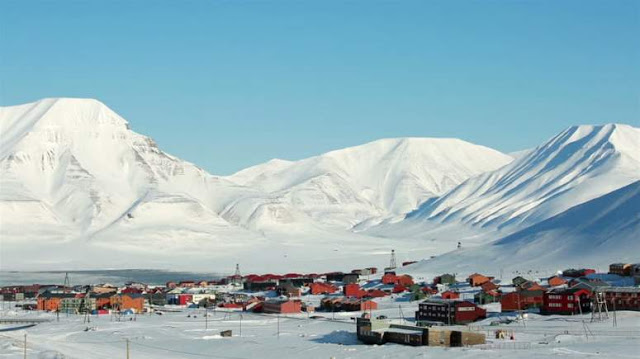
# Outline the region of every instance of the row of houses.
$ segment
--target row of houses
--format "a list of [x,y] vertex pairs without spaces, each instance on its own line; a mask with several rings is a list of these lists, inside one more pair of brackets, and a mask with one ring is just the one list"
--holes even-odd
[[143,296],[138,293],[133,293],[129,294],[125,293],[82,293],[46,291],[37,296],[36,310],[70,313],[82,313],[87,311],[104,310],[111,310],[122,311],[129,310],[140,314],[144,309],[145,301]]

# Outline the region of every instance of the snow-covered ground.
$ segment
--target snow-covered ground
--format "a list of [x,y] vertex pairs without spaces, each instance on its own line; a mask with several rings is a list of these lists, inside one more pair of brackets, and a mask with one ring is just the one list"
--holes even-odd
[[[306,314],[281,316],[234,312],[211,312],[205,321],[204,309],[184,309],[174,312],[167,311],[162,315],[149,314],[123,318],[118,322],[108,315],[91,317],[90,323],[83,323],[84,316],[61,315],[58,322],[53,314],[17,311],[5,308],[1,317],[26,317],[49,318],[53,321],[24,330],[0,332],[0,358],[23,358],[23,334],[27,333],[27,354],[29,358],[125,358],[127,338],[131,358],[266,358],[427,358],[431,357],[482,358],[487,356],[503,358],[583,358],[588,357],[611,358],[637,358],[637,351],[640,340],[640,312],[616,312],[617,327],[613,327],[613,318],[600,322],[590,322],[590,314],[571,316],[544,316],[529,314],[525,320],[491,327],[491,322],[516,316],[490,313],[490,317],[467,328],[489,334],[487,344],[475,347],[460,348],[413,347],[390,344],[379,346],[365,345],[357,342],[353,318],[361,313],[335,313],[335,321],[330,313],[314,313],[325,319],[311,319]],[[390,318],[412,317],[418,303],[385,298],[374,315],[386,315]],[[498,328],[514,332],[515,340],[493,339]],[[220,330],[233,330],[233,338],[220,337]],[[500,305],[490,305],[489,310],[498,311]]]

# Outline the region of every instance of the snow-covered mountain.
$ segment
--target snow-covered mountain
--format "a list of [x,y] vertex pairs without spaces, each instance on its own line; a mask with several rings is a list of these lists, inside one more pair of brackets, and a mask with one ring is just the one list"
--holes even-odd
[[501,167],[512,161],[511,157],[494,150],[456,139],[418,138],[397,138],[380,140],[354,147],[334,151],[318,156],[298,161],[275,160],[243,170],[227,178],[230,181],[269,193],[272,200],[287,204],[323,224],[345,228],[349,228],[363,221],[379,217],[402,215],[416,208],[427,199],[441,195],[470,177]]
[[326,226],[345,229],[359,222],[375,217],[400,214],[415,208],[425,199],[440,194],[472,176],[507,164],[512,158],[490,149],[451,139],[390,139],[337,151],[297,162],[275,160],[247,169],[228,177],[214,176],[192,164],[174,157],[160,150],[152,139],[133,132],[126,120],[96,100],[60,98],[43,100],[29,104],[0,108],[0,231],[4,239],[38,237],[58,240],[126,238],[197,238],[262,237],[269,231],[301,232],[320,231]]
[[151,139],[131,131],[127,121],[98,101],[81,99],[45,99],[32,104],[0,108],[0,211],[3,238],[45,236],[50,239],[90,238],[115,226],[142,228],[171,221],[179,228],[206,227],[209,233],[234,227],[218,215],[228,197],[251,191],[209,174],[193,165],[162,152]]
[[435,221],[439,223],[462,223],[478,227],[505,228],[509,230],[526,227],[563,212],[570,208],[618,189],[640,179],[640,129],[620,124],[608,124],[600,126],[575,126],[564,131],[500,169],[471,178],[439,198],[425,203],[418,209],[407,216],[407,221]]
[[[385,139],[297,161],[273,160],[224,177],[216,176],[160,150],[153,140],[131,130],[127,121],[96,100],[50,98],[29,104],[0,108],[0,258],[3,265],[30,266],[25,257],[46,267],[80,262],[84,266],[126,266],[133,260],[139,265],[155,266],[181,256],[185,268],[198,263],[198,268],[211,267],[211,261],[228,268],[241,259],[268,266],[279,265],[300,269],[315,265],[317,270],[335,269],[334,262],[369,265],[371,259],[386,255],[392,247],[405,259],[419,259],[449,251],[462,236],[466,245],[480,245],[528,227],[530,237],[545,228],[535,226],[587,202],[592,213],[606,213],[606,202],[592,201],[640,179],[640,129],[625,125],[579,126],[570,128],[535,149],[520,152],[516,159],[488,148],[453,139],[413,138]],[[622,233],[623,222],[610,220],[609,233]],[[618,249],[627,239],[610,236],[607,243]]]
[[566,211],[489,244],[455,250],[433,259],[422,261],[411,267],[408,271],[425,275],[436,275],[445,269],[453,272],[466,273],[480,271],[496,275],[502,270],[523,272],[527,270],[544,275],[550,275],[557,270],[588,265],[606,269],[607,265],[614,262],[637,262],[640,249],[640,180],[619,189],[571,208]]

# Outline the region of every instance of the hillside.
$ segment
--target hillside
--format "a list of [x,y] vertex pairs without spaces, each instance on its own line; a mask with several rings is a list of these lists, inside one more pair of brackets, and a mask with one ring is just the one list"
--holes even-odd
[[320,223],[347,229],[363,221],[379,217],[402,215],[416,208],[424,201],[442,194],[471,177],[503,166],[512,161],[511,157],[491,149],[455,139],[419,138],[397,138],[380,140],[354,147],[334,151],[318,156],[298,161],[275,160],[243,170],[227,178],[230,181],[260,190],[270,194],[271,198],[294,207]]
[[557,270],[583,266],[587,263],[606,269],[608,264],[615,262],[637,262],[640,251],[640,243],[638,235],[640,231],[640,180],[622,188],[569,209],[569,210],[486,245],[455,250],[430,260],[422,261],[410,267],[407,271],[424,275],[432,275],[449,271],[467,274],[477,271],[482,271],[497,276],[501,270],[510,273],[517,271],[523,272],[529,270],[533,273],[550,274]]
[[179,266],[210,269],[212,258],[219,267],[228,268],[238,261],[250,261],[256,265],[286,265],[282,258],[291,258],[290,266],[309,266],[312,259],[319,268],[335,262],[365,264],[395,248],[399,251],[414,249],[426,256],[431,249],[418,243],[390,238],[374,238],[349,231],[357,223],[398,215],[417,207],[424,199],[436,196],[482,171],[497,168],[511,161],[510,157],[487,148],[452,139],[387,139],[294,162],[274,160],[226,177],[212,175],[190,163],[163,152],[152,139],[132,131],[128,122],[99,101],[86,99],[52,98],[28,104],[0,108],[0,231],[3,267],[118,267],[135,264],[155,268],[177,260]]
[[542,221],[575,206],[620,188],[640,179],[640,129],[621,124],[609,124],[598,126],[574,126],[564,131],[500,169],[471,178],[439,198],[425,203],[418,209],[407,216],[408,221],[434,221],[438,223],[457,222],[477,227],[489,227],[513,231]]

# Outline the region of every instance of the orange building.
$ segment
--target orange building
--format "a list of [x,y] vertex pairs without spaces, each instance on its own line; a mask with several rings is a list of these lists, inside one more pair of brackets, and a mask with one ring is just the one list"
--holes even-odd
[[482,275],[478,273],[474,273],[467,278],[468,282],[470,285],[475,287],[483,285],[485,283],[489,282],[494,277],[489,277]]
[[554,276],[550,278],[549,277],[548,282],[549,286],[553,287],[563,285],[569,283],[566,280],[558,276]]
[[93,297],[95,298],[96,302],[96,308],[98,309],[102,309],[111,308],[111,297],[116,295],[114,294],[106,293],[108,294],[102,294],[94,295]]
[[334,286],[326,283],[317,282],[315,283],[310,284],[310,294],[314,295],[323,294],[329,294],[334,293],[339,289]]
[[37,298],[37,310],[52,311],[58,311],[61,307],[61,303],[63,298],[74,298],[77,293],[54,293],[46,291],[40,294]]
[[490,281],[488,281],[481,285],[482,290],[485,292],[494,291],[498,289],[498,286],[494,283]]
[[137,313],[141,313],[144,308],[144,297],[141,295],[136,293],[134,294],[121,294],[110,297],[110,302],[111,308],[123,311],[128,309],[132,309]]

